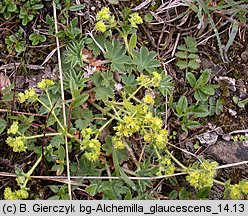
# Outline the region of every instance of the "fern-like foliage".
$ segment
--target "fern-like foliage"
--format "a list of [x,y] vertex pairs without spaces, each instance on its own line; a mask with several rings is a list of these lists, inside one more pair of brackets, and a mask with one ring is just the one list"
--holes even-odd
[[177,64],[176,64],[181,70],[191,68],[189,69],[195,70],[200,68],[199,60],[200,60],[198,55],[197,52],[198,52],[197,45],[195,38],[189,36],[184,38],[185,44],[181,45],[177,47],[178,51],[177,51],[176,55],[178,58]]
[[71,69],[76,67],[77,66],[81,67],[85,65],[84,64],[82,58],[83,58],[82,54],[82,50],[84,47],[84,41],[82,40],[78,42],[74,41],[69,44],[66,48],[65,52],[63,54],[63,59],[62,64],[63,62],[63,68],[67,69],[68,67]]

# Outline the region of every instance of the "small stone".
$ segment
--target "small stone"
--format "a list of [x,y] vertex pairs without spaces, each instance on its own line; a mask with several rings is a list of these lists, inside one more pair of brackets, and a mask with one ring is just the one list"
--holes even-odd
[[241,57],[244,62],[247,62],[248,58],[248,50],[244,51],[241,55]]
[[237,112],[236,111],[229,108],[228,111],[232,116],[236,116],[237,114]]

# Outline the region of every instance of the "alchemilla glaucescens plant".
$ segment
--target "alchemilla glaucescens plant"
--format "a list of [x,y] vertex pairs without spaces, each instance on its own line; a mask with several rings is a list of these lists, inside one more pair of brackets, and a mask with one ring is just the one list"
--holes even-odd
[[[89,184],[84,190],[92,196],[102,193],[104,199],[131,199],[135,197],[142,199],[149,198],[152,192],[152,178],[160,176],[169,177],[176,173],[186,174],[185,181],[194,188],[198,197],[205,199],[214,183],[226,186],[226,194],[234,200],[248,195],[248,182],[244,180],[235,185],[228,182],[221,182],[215,179],[218,163],[200,157],[193,163],[183,164],[174,154],[170,141],[173,137],[168,128],[164,113],[170,108],[177,118],[181,128],[185,132],[200,125],[198,119],[209,115],[208,102],[219,86],[208,84],[211,74],[211,70],[204,70],[198,80],[193,73],[199,69],[199,65],[195,39],[188,36],[185,40],[186,45],[180,46],[177,55],[179,68],[187,70],[186,79],[193,88],[196,103],[188,107],[188,99],[182,95],[177,102],[173,102],[173,87],[172,78],[163,71],[160,63],[156,58],[156,53],[143,46],[138,46],[138,40],[137,36],[138,26],[144,22],[139,13],[132,13],[129,9],[123,12],[123,17],[116,18],[106,6],[96,14],[95,35],[90,33],[85,37],[70,42],[63,54],[64,88],[66,96],[64,102],[60,99],[61,91],[56,80],[44,79],[36,84],[38,85],[23,92],[19,92],[17,96],[19,104],[26,105],[32,105],[44,120],[40,121],[33,116],[28,117],[21,115],[14,119],[7,131],[6,144],[13,149],[14,153],[19,154],[32,151],[37,154],[36,160],[26,173],[20,168],[16,168],[18,189],[4,188],[4,199],[30,199],[30,190],[28,183],[36,169],[39,165],[46,166],[57,175],[63,175],[66,164],[65,138],[68,143],[70,156],[77,155],[77,161],[72,159],[70,166],[71,175],[97,176],[106,175],[121,176],[120,180],[107,181],[99,180],[89,180]],[[51,198],[58,199],[68,199],[68,192],[64,187],[52,186],[50,188],[56,195]],[[63,102],[66,109],[67,125],[63,121]],[[221,112],[223,106],[219,101],[215,113]],[[118,37],[112,41],[109,37],[118,31]],[[127,175],[141,178],[136,182],[132,181]],[[171,196],[177,195],[177,190],[172,190]],[[181,189],[180,196],[187,192]],[[33,127],[38,120],[39,126]],[[165,102],[165,98],[169,98],[170,102]],[[168,103],[166,109],[163,103]],[[141,177],[151,177],[145,180]]]

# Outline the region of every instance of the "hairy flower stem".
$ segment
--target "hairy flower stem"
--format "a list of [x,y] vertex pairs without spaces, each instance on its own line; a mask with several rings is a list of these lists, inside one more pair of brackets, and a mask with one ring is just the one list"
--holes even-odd
[[46,134],[42,134],[31,136],[25,138],[28,139],[33,139],[42,137],[46,136],[44,137],[53,136],[59,136],[64,134],[60,133],[48,133]]
[[113,105],[111,105],[111,107],[116,115],[119,117],[117,118],[120,118],[119,113],[118,113]]
[[[117,108],[124,113],[128,114],[129,116],[130,112],[126,110],[119,106],[116,106],[114,107],[113,105],[111,105],[112,108],[115,112],[115,107],[116,107]],[[123,105],[121,106],[125,105],[123,103],[119,103],[118,105]],[[114,103],[113,104],[117,104],[115,103]]]
[[133,57],[132,53],[130,49],[127,36],[129,35],[127,35],[121,30],[119,30],[121,29],[117,27],[115,28],[120,34],[120,35],[123,39],[127,53]]
[[128,43],[127,36],[123,36],[124,43],[127,51],[129,55],[133,58],[133,55],[131,51]]
[[127,99],[128,101],[136,95],[137,93],[143,86],[142,85],[140,86],[136,89],[137,90],[133,92]]
[[39,99],[38,98],[38,102],[42,104],[48,111],[49,113],[51,111],[51,113],[54,117],[62,130],[65,131],[66,131],[65,127],[63,126],[55,114],[53,110],[51,110],[53,108],[50,108],[44,103]]
[[97,104],[93,102],[90,103],[96,108],[103,113],[104,113],[109,116],[121,122],[125,122],[120,118],[116,117],[116,116],[110,113],[105,111],[102,107]]
[[49,109],[51,110],[53,106],[51,100],[50,96],[47,90],[45,90],[49,103],[51,108]]
[[154,145],[155,152],[159,160],[162,158],[159,152],[158,151],[157,147],[155,146]]
[[166,152],[174,161],[175,162],[181,167],[183,167],[181,168],[185,170],[189,169],[185,166],[178,160],[174,157],[168,149],[165,150]]
[[213,179],[213,183],[214,182],[223,186],[227,185],[225,183],[215,179]]
[[34,171],[37,166],[38,166],[42,159],[42,154],[37,160],[35,163],[25,176],[25,181],[23,185],[23,189],[24,187],[25,189],[28,182],[30,179],[30,177]]
[[99,130],[99,134],[108,124],[110,124],[114,118],[109,119]]

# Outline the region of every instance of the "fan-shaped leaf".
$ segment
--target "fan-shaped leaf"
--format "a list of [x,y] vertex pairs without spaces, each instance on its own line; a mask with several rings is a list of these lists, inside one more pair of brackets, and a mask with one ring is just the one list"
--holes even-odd
[[138,51],[134,51],[133,54],[134,59],[133,62],[136,66],[137,64],[137,69],[140,73],[141,72],[145,70],[149,72],[153,72],[154,68],[162,66],[161,65],[159,61],[155,59],[156,55],[156,52],[153,51],[149,52],[149,50],[145,47],[142,46],[139,52]]

